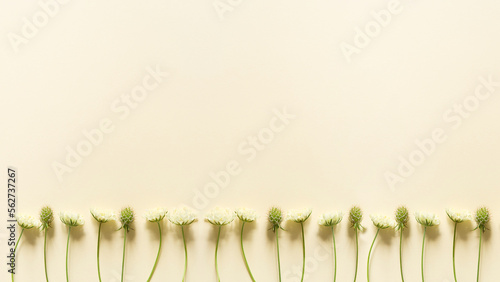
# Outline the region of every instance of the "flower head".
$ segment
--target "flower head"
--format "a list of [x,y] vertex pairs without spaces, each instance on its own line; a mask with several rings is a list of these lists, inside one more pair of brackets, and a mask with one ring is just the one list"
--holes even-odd
[[216,207],[214,209],[210,210],[208,214],[206,215],[205,219],[212,224],[220,226],[226,225],[232,222],[236,217],[235,212],[228,208]]
[[134,211],[129,207],[125,207],[127,208],[123,208],[120,212],[120,216],[119,218],[122,225],[121,226],[119,229],[124,229],[128,232],[130,228],[130,225],[133,223],[134,219]]
[[281,224],[283,220],[283,212],[280,208],[276,207],[271,207],[268,214],[268,219],[272,226],[271,228],[274,232],[278,229],[280,229],[284,230],[281,226]]
[[470,212],[466,210],[460,210],[449,208],[448,209],[447,207],[446,212],[448,216],[452,221],[456,223],[460,223],[472,219],[472,216]]
[[90,211],[90,212],[94,219],[100,223],[105,223],[116,219],[116,215],[114,211],[112,210],[104,210],[93,208]]
[[164,219],[168,212],[167,209],[163,208],[157,208],[153,209],[147,210],[143,217],[147,218],[145,219],[151,222],[158,222]]
[[197,219],[196,216],[195,212],[191,209],[187,207],[183,207],[179,208],[175,208],[169,213],[168,214],[168,220],[177,225],[183,226],[184,225],[188,225],[192,223]]
[[38,229],[41,225],[41,222],[33,216],[24,214],[16,214],[16,216],[15,217],[19,226],[24,229],[30,229],[34,227],[38,227]]
[[49,227],[51,227],[51,223],[52,223],[54,218],[53,216],[53,212],[51,208],[47,206],[46,206],[41,209],[40,214],[41,229],[43,230]]
[[320,217],[319,222],[318,220],[319,225],[325,226],[330,227],[328,226],[333,226],[338,224],[342,221],[343,217],[343,212],[341,211],[333,211],[331,212],[323,213]]
[[351,223],[351,227],[352,227],[359,230],[363,230],[364,227],[361,225],[363,214],[362,210],[357,206],[353,206],[355,207],[352,207],[349,213],[349,220]]
[[478,228],[483,232],[484,232],[486,228],[485,225],[489,222],[490,218],[490,213],[487,207],[482,207],[478,209],[477,210],[475,214],[475,220],[478,225],[477,226],[475,229],[479,229]]
[[286,217],[287,220],[289,220],[293,221],[297,223],[302,223],[306,221],[310,216],[312,212],[312,209],[308,208],[302,208],[304,209],[292,210],[288,211]]
[[408,210],[405,206],[402,206],[398,207],[395,213],[396,223],[397,223],[396,228],[396,230],[402,230],[407,227],[407,225],[409,218],[409,214]]
[[422,225],[426,226],[427,227],[435,226],[440,224],[440,221],[437,215],[433,213],[427,212],[415,212],[414,216],[415,216],[416,221]]
[[66,211],[67,212],[60,212],[59,215],[60,220],[65,224],[71,227],[73,227],[80,226],[84,224],[84,220],[82,216],[82,215],[79,214],[74,212],[70,212]]
[[248,222],[252,222],[256,220],[257,215],[255,210],[247,208],[239,208],[235,210],[235,212],[237,216],[241,221]]
[[371,214],[370,217],[373,223],[376,227],[380,229],[395,228],[397,224],[395,220],[388,216],[379,214]]

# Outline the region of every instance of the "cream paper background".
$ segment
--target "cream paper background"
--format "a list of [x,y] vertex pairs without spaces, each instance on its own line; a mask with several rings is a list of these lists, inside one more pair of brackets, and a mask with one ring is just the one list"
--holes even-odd
[[[97,226],[88,213],[90,206],[118,209],[130,204],[138,214],[127,244],[126,281],[146,281],[157,251],[158,238],[156,226],[145,221],[142,215],[148,207],[193,205],[195,191],[211,197],[198,203],[200,219],[212,206],[253,207],[261,214],[256,223],[247,225],[245,244],[249,262],[258,281],[277,281],[275,246],[265,215],[270,205],[278,204],[284,209],[313,207],[313,215],[306,225],[307,281],[332,281],[331,241],[329,230],[316,225],[321,212],[340,209],[346,212],[354,203],[364,208],[366,231],[360,235],[359,282],[366,279],[366,258],[375,230],[367,215],[374,212],[391,214],[399,204],[406,204],[411,211],[424,210],[439,213],[441,226],[429,230],[425,257],[427,281],[452,281],[451,255],[452,225],[443,210],[447,207],[474,209],[486,204],[494,214],[483,244],[481,281],[498,281],[500,241],[498,197],[500,142],[500,86],[489,86],[490,96],[480,79],[500,81],[500,3],[496,1],[325,1],[76,1],[50,6],[52,17],[44,18],[42,6],[32,1],[1,1],[0,8],[1,165],[3,185],[6,189],[8,165],[19,169],[17,211],[36,214],[43,205],[51,205],[56,211],[71,210],[85,214],[86,224],[71,235],[70,262],[70,281],[97,281],[95,254]],[[189,260],[188,281],[215,281],[214,256],[216,228],[201,220],[188,228]],[[399,281],[398,236],[392,231],[383,231],[374,247],[371,269],[372,281]],[[153,281],[179,281],[182,275],[183,249],[179,228],[164,222],[164,246]],[[223,229],[219,258],[222,281],[249,281],[239,249],[239,221]],[[27,231],[19,248],[17,281],[43,281],[43,236]],[[280,234],[283,281],[298,281],[302,256],[299,224],[285,223],[287,231]],[[460,224],[457,249],[458,276],[460,281],[473,281],[476,272],[478,232],[471,232],[473,223]],[[123,232],[115,232],[116,224],[106,224],[104,230],[101,253],[103,282],[119,281]],[[67,146],[73,149],[86,140],[83,132],[98,128],[103,120],[114,128],[59,180],[52,164],[66,164]],[[51,281],[64,281],[66,229],[56,217],[48,244],[48,268]],[[352,281],[354,272],[354,238],[346,218],[336,230],[338,247],[338,281]],[[412,218],[404,241],[404,265],[407,281],[420,281],[420,253],[422,229]],[[139,90],[148,73],[148,67],[170,73],[125,115],[120,96]],[[388,172],[396,173],[402,157],[407,160],[411,154],[420,163],[391,189],[384,176]],[[239,164],[227,187],[202,192],[212,181],[211,175],[234,165]],[[355,46],[356,29],[371,28],[373,37],[349,56],[343,55],[342,46]],[[415,142],[434,137],[441,141],[422,161]],[[6,281],[7,230],[1,227],[2,281]],[[378,31],[373,14],[389,8],[394,12]],[[260,133],[265,143],[252,158],[248,139]],[[275,118],[284,110],[294,116],[284,128]],[[35,17],[39,27],[24,37],[22,28]],[[468,104],[463,119],[451,110],[464,101]],[[6,192],[2,193],[1,224],[6,222]],[[25,39],[17,45],[10,43],[14,33]],[[214,5],[228,10],[220,17]],[[482,99],[473,98],[477,88]],[[275,131],[269,131],[271,121]]]

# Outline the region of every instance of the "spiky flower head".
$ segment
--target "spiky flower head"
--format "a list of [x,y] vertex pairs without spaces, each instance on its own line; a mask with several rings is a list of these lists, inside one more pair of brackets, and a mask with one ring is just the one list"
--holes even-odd
[[435,226],[440,224],[440,222],[439,218],[436,214],[429,212],[415,212],[415,218],[418,223],[427,227],[430,227]]
[[160,221],[164,219],[168,212],[166,208],[157,208],[153,209],[147,210],[144,216],[149,222],[153,222],[155,223]]
[[187,207],[183,207],[179,208],[174,208],[169,214],[168,212],[168,217],[169,221],[177,225],[183,226],[184,225],[188,225],[192,223],[197,219],[196,217],[196,213],[191,209]]
[[363,216],[363,213],[361,209],[357,206],[353,206],[350,210],[349,215],[349,220],[351,223],[351,227],[358,230],[363,230],[364,228],[361,224]]
[[39,227],[41,226],[41,222],[33,216],[24,214],[16,214],[15,217],[18,224],[22,229],[30,229],[34,227],[40,228]]
[[376,227],[380,229],[395,228],[397,224],[395,220],[388,216],[379,214],[371,214],[370,217],[373,223]]
[[272,226],[271,227],[274,233],[277,229],[281,229],[284,230],[281,226],[281,224],[283,220],[283,212],[279,207],[273,206],[275,207],[271,207],[268,213],[268,219]]
[[114,211],[112,210],[103,210],[95,208],[92,208],[90,211],[91,214],[94,219],[100,223],[105,223],[116,219],[116,215]]
[[49,227],[51,227],[51,223],[52,223],[54,218],[52,209],[50,207],[46,206],[41,209],[40,214],[41,229],[44,230]]
[[333,211],[331,212],[323,213],[320,217],[318,221],[318,224],[323,226],[330,227],[338,224],[342,221],[343,217],[343,212],[341,211]]
[[448,209],[447,207],[446,212],[448,216],[453,222],[457,223],[461,223],[465,221],[473,219],[472,218],[472,214],[467,210],[460,210],[449,208]]
[[257,214],[256,216],[256,212],[254,209],[244,208],[239,208],[234,211],[239,219],[244,222],[252,222],[256,220]]
[[123,208],[120,212],[120,217],[119,217],[121,224],[121,228],[120,226],[119,230],[123,228],[124,229],[128,232],[131,228],[130,225],[133,223],[134,219],[134,212],[131,207],[125,207],[127,208]]
[[489,222],[490,218],[490,213],[488,209],[489,208],[483,207],[479,208],[478,208],[475,214],[475,220],[477,224],[477,227],[474,229],[479,229],[483,232],[487,229],[485,225]]
[[288,211],[286,217],[287,220],[289,220],[293,221],[297,223],[302,223],[306,221],[310,216],[312,212],[312,209],[308,208],[302,208],[304,209],[292,210]]
[[79,214],[74,212],[70,212],[66,211],[67,212],[60,212],[59,215],[60,220],[66,225],[73,227],[80,226],[84,224],[84,220],[82,216],[82,215]]
[[407,227],[407,225],[409,218],[409,213],[408,209],[404,206],[399,206],[401,207],[398,207],[395,213],[395,219],[397,224],[396,226],[396,230],[402,230]]
[[215,208],[209,211],[205,218],[207,221],[214,225],[223,226],[229,224],[236,218],[236,213],[235,215],[234,211],[229,208],[215,207]]

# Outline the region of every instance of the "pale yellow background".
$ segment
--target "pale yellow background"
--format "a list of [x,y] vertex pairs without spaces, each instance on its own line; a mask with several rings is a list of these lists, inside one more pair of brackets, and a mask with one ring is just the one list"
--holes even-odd
[[[388,1],[223,1],[232,7],[221,20],[211,1],[70,1],[16,52],[9,41],[9,33],[21,34],[24,16],[30,19],[41,9],[35,1],[0,1],[0,100],[1,139],[0,153],[1,183],[6,188],[6,166],[15,166],[19,169],[18,211],[36,214],[43,205],[51,205],[56,211],[71,210],[83,213],[87,223],[71,236],[70,263],[71,281],[97,281],[95,254],[97,226],[88,213],[90,206],[118,209],[131,204],[138,216],[127,245],[126,281],[146,281],[157,251],[158,230],[141,216],[148,207],[193,205],[194,189],[201,191],[211,180],[209,173],[223,170],[232,159],[239,163],[241,171],[199,214],[200,218],[213,206],[252,207],[262,216],[247,228],[245,244],[248,258],[257,281],[277,281],[275,244],[264,214],[273,203],[285,208],[313,207],[313,215],[305,226],[308,262],[307,281],[332,281],[331,234],[316,224],[320,212],[339,209],[346,212],[354,203],[364,208],[366,232],[360,235],[359,281],[366,280],[366,258],[375,230],[367,215],[376,212],[391,214],[399,204],[406,204],[411,211],[426,210],[440,214],[441,225],[429,231],[426,252],[426,281],[452,281],[451,255],[452,225],[443,210],[449,206],[473,210],[484,203],[494,214],[484,241],[480,281],[497,281],[500,276],[498,202],[500,154],[500,86],[456,129],[442,119],[445,112],[474,93],[482,77],[500,81],[500,3],[496,1],[400,1],[401,13],[393,14],[390,23],[348,62],[340,47],[342,43],[354,44],[355,28],[363,28],[374,19],[371,13],[387,9]],[[188,281],[216,281],[213,259],[216,229],[201,220],[187,229],[189,253]],[[53,162],[65,163],[66,146],[74,147],[85,138],[81,131],[95,129],[103,118],[111,119],[115,129],[70,173],[66,173],[60,183],[52,167]],[[383,175],[388,171],[396,172],[399,160],[416,150],[415,140],[430,138],[435,128],[442,128],[447,137],[411,176],[391,190]],[[398,236],[392,231],[383,231],[375,245],[371,267],[372,281],[399,281]],[[153,281],[179,281],[182,275],[183,250],[179,227],[164,223],[164,246]],[[249,281],[239,250],[239,221],[223,229],[219,259],[222,281]],[[148,65],[171,73],[125,120],[111,109],[112,102],[142,83]],[[19,249],[17,281],[43,281],[43,236],[27,231]],[[241,143],[268,126],[275,112],[284,108],[296,117],[250,162],[237,150]],[[287,231],[280,234],[283,281],[298,281],[302,256],[299,225],[286,223]],[[103,282],[119,281],[123,232],[115,232],[116,224],[105,226],[101,252]],[[457,256],[459,280],[475,281],[478,235],[469,222],[460,226]],[[338,246],[338,281],[351,281],[354,273],[354,237],[345,219],[336,231]],[[57,218],[48,243],[48,268],[51,281],[63,281],[66,229]],[[420,281],[420,251],[422,231],[412,217],[404,246],[404,265],[407,281]],[[1,227],[2,281],[6,281],[6,229]],[[6,192],[2,192],[0,220],[5,225]]]

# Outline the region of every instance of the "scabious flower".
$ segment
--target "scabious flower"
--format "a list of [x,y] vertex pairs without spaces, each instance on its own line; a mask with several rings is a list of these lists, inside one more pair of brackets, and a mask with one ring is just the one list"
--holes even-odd
[[17,224],[23,229],[30,229],[35,227],[40,228],[42,224],[39,220],[34,217],[30,215],[22,214],[16,214],[15,219],[16,217]]
[[256,220],[257,214],[256,216],[256,212],[254,209],[244,208],[239,208],[234,211],[239,219],[244,222],[252,222]]
[[310,216],[312,212],[312,209],[308,208],[302,208],[304,209],[292,210],[288,211],[286,217],[287,220],[293,221],[297,223],[302,223],[306,221]]
[[47,231],[48,228],[51,227],[51,223],[52,223],[54,218],[53,216],[53,212],[51,208],[47,206],[46,206],[41,209],[40,214],[41,229],[44,231],[44,268],[45,272],[46,280],[49,281],[48,276],[46,259]]
[[131,207],[125,207],[127,208],[123,208],[120,212],[119,219],[121,223],[121,228],[120,226],[119,230],[122,229],[124,230],[124,242],[123,246],[122,265],[121,280],[123,281],[124,274],[125,256],[125,250],[127,234],[131,227],[130,227],[133,222],[134,222],[135,216],[134,212]]
[[179,208],[174,208],[167,216],[169,221],[181,227],[181,230],[183,239],[185,255],[185,264],[183,276],[182,281],[185,281],[187,271],[188,257],[186,240],[185,239],[184,226],[192,224],[193,222],[197,220],[196,213],[191,209],[187,207],[181,207]]
[[320,217],[318,221],[318,224],[326,227],[330,227],[338,224],[342,221],[343,217],[343,212],[341,211],[333,211],[331,212],[323,213]]
[[279,281],[281,281],[281,270],[280,263],[279,242],[279,238],[278,233],[280,229],[284,230],[281,225],[281,224],[283,220],[283,211],[278,207],[274,206],[272,207],[271,207],[268,213],[268,219],[271,225],[270,229],[274,231],[275,233],[276,239],[277,257],[278,267]]
[[217,207],[209,211],[210,212],[206,215],[205,219],[209,222],[214,225],[223,226],[228,224],[232,222],[236,217],[235,213],[230,209],[228,208]]
[[402,257],[402,252],[403,232],[406,227],[407,229],[407,224],[409,220],[409,214],[408,210],[405,206],[402,206],[398,207],[395,213],[395,217],[397,225],[396,226],[396,230],[400,230],[400,244],[399,248],[400,264],[400,268],[401,278],[403,282],[404,280],[403,270]]
[[116,219],[116,215],[114,211],[112,210],[105,210],[94,208],[93,207],[90,211],[90,212],[92,216],[97,222],[101,223],[105,223],[109,221],[112,221]]
[[79,214],[74,212],[70,212],[66,211],[67,212],[60,212],[59,215],[61,222],[70,227],[74,227],[83,225],[84,224],[84,220],[82,216],[82,215]]
[[457,223],[461,223],[472,219],[472,214],[467,210],[461,210],[449,208],[448,209],[447,207],[446,212],[448,216],[453,222]]
[[379,214],[371,214],[370,217],[373,223],[377,228],[377,231],[370,248],[367,261],[367,281],[369,282],[370,281],[369,274],[370,258],[373,246],[378,235],[380,230],[383,229],[391,228],[395,228],[397,224],[395,220],[388,216]]
[[355,232],[356,242],[356,254],[355,273],[354,282],[355,282],[357,277],[358,261],[359,248],[358,237],[358,231],[360,231],[364,229],[365,228],[361,225],[363,214],[362,210],[357,206],[353,206],[350,211],[349,214],[349,220],[351,224],[351,227],[354,228]]
[[476,210],[475,216],[475,220],[478,226],[474,229],[479,229],[480,238],[479,241],[478,265],[477,272],[477,281],[479,281],[480,268],[481,248],[482,239],[482,235],[485,231],[487,229],[486,226],[490,219],[490,213],[487,207],[481,207]]
[[153,209],[147,210],[144,216],[149,222],[158,222],[164,219],[168,212],[167,209],[163,208],[157,208]]
[[437,215],[433,213],[427,212],[415,212],[415,218],[417,222],[423,226],[424,226],[424,231],[422,243],[421,265],[421,271],[422,281],[424,281],[424,252],[425,238],[427,227],[429,227],[436,226],[440,224],[440,221]]

